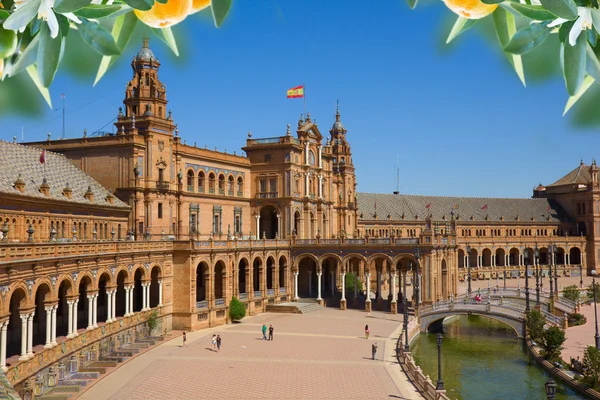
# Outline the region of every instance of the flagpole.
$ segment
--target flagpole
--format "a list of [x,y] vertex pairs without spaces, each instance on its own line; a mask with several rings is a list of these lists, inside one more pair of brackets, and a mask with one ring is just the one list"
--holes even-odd
[[305,118],[307,117],[306,106],[306,87],[304,83],[303,86],[303,92],[304,108],[304,112]]

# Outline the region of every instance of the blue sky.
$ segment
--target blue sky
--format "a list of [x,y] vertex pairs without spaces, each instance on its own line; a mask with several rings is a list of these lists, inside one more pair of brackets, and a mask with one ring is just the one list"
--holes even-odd
[[[337,98],[353,152],[359,191],[390,193],[396,189],[395,167],[400,159],[400,192],[410,194],[489,197],[528,197],[537,183],[551,183],[577,166],[581,157],[588,164],[600,146],[600,138],[594,131],[576,129],[561,115],[567,96],[561,77],[541,84],[530,83],[524,88],[496,46],[474,29],[463,34],[452,47],[440,44],[454,15],[441,2],[431,1],[411,11],[403,1],[307,0],[234,0],[233,9],[223,27],[216,30],[207,13],[195,14],[174,28],[181,41],[182,58],[176,61],[159,39],[151,39],[151,47],[162,63],[160,77],[167,87],[169,107],[186,143],[240,153],[250,129],[256,138],[283,135],[289,122],[294,128],[303,109],[303,99],[286,99],[286,89],[306,83],[307,107],[323,133],[327,133],[334,120],[335,102]],[[131,71],[129,62],[141,44],[141,31],[121,59],[96,87],[92,87],[93,77],[77,78],[61,71],[51,88],[55,108],[60,108],[60,92],[67,93],[66,137],[77,137],[100,129],[117,115]],[[0,119],[0,139],[10,140],[24,128],[26,141],[43,140],[49,131],[55,139],[61,134],[61,110],[47,110],[37,119],[17,115]]]

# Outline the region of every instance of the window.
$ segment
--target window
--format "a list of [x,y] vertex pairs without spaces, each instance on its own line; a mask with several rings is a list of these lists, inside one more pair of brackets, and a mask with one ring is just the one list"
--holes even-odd
[[270,179],[270,190],[269,190],[272,194],[276,194],[278,190],[277,189],[277,180],[275,177],[274,179]]
[[194,179],[194,175],[193,171],[189,170],[187,173],[187,183],[188,191],[193,191],[194,187],[193,188],[194,182],[193,184]]
[[237,237],[242,235],[242,209],[239,205],[234,208],[234,233]]
[[[161,107],[159,107],[159,110],[158,117],[163,117],[163,108]],[[158,96],[158,90],[157,92],[157,98]]]
[[160,168],[159,168],[158,172],[159,178],[159,182],[163,182],[164,180],[164,169]]
[[311,165],[315,165],[315,156],[313,151],[311,149],[309,152],[309,164]]
[[163,205],[162,203],[158,203],[158,208],[157,215],[158,213],[158,218],[161,219],[163,218]]
[[209,193],[214,194],[215,192],[215,176],[213,172],[209,173]]
[[220,194],[224,194],[225,192],[225,179],[224,175],[219,175],[219,192]]
[[243,194],[243,181],[242,177],[238,177],[237,181],[238,189],[238,196],[242,196]]
[[259,182],[259,192],[263,193],[267,192],[267,180],[265,179],[261,179]]
[[264,157],[264,162],[267,163],[271,161],[271,154],[265,154]]
[[203,171],[200,171],[198,175],[198,192],[199,192],[203,193],[205,189],[204,190],[205,182],[205,175]]
[[143,170],[144,172],[143,164],[144,166],[144,160],[142,156],[139,156],[138,158],[138,162],[137,162],[139,170],[139,175],[140,177],[144,176]]
[[216,235],[220,236],[222,233],[222,210],[221,206],[219,206],[215,205],[214,207],[213,205],[213,228],[212,230],[214,235]]
[[234,193],[234,189],[235,183],[233,176],[229,176],[228,181],[228,195],[232,196]]

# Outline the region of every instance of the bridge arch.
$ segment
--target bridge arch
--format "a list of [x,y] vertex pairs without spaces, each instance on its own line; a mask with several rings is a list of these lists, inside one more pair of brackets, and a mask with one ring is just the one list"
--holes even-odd
[[420,316],[420,331],[423,333],[438,331],[441,327],[444,319],[460,315],[475,315],[484,317],[498,321],[512,328],[516,334],[518,338],[524,338],[524,323],[523,318],[519,317],[501,314],[492,310],[489,312],[484,309],[478,310],[457,308],[452,310],[445,309],[438,312],[430,312]]

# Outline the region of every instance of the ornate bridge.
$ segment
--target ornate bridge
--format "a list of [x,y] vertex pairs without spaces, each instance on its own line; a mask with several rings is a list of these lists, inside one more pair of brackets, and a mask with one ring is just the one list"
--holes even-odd
[[[444,318],[460,315],[480,315],[497,320],[513,328],[519,338],[525,337],[524,325],[525,311],[524,306],[514,303],[506,303],[504,299],[478,302],[469,301],[465,298],[454,301],[444,301],[421,307],[419,311],[420,331],[425,332],[441,328]],[[561,324],[561,319],[541,308],[542,313],[545,315],[547,323],[552,324]]]

